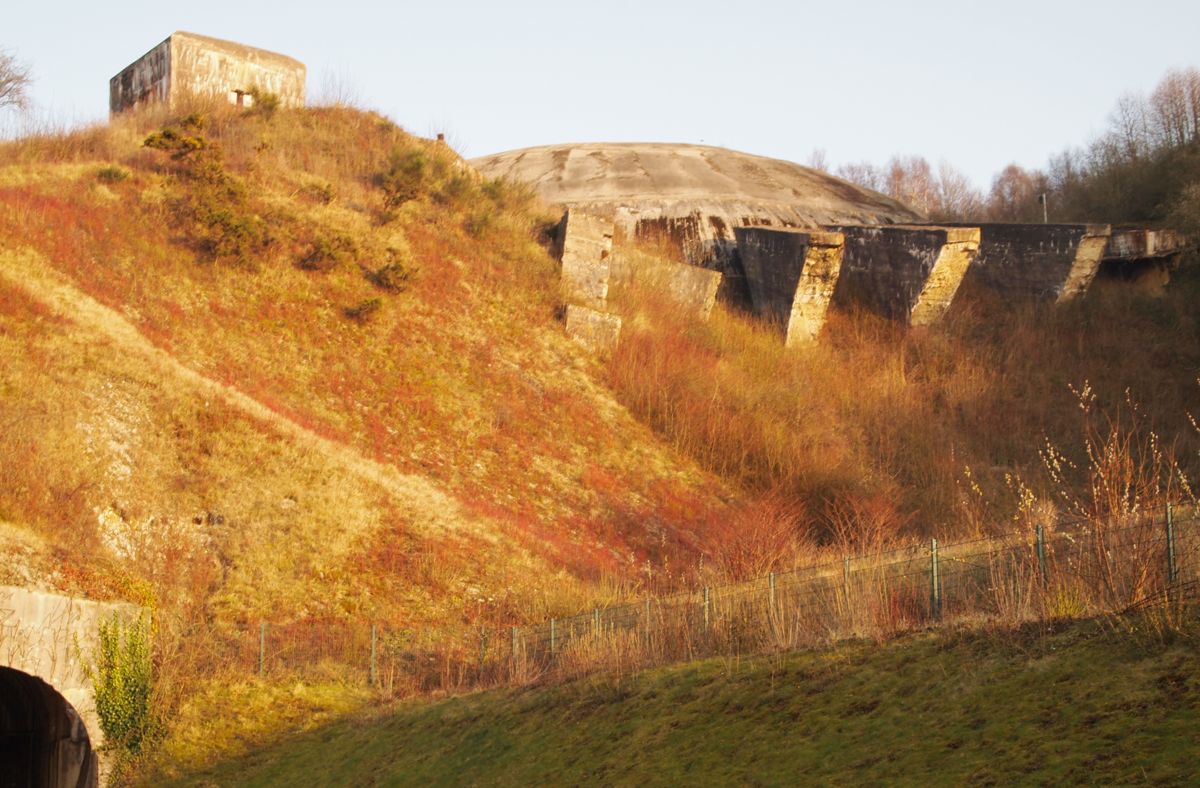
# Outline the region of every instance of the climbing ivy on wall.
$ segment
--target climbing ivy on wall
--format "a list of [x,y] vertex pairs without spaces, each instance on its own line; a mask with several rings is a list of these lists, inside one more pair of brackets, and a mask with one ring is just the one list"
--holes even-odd
[[84,669],[94,686],[96,707],[102,730],[109,744],[132,753],[138,750],[150,731],[152,682],[150,622],[144,612],[135,622],[125,623],[115,613],[111,618],[100,622],[98,645],[93,657],[95,665],[84,662]]

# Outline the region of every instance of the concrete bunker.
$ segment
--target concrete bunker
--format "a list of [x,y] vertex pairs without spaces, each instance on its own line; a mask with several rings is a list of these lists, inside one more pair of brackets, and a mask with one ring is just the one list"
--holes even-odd
[[980,249],[967,274],[969,281],[1013,299],[1027,299],[1062,303],[1084,294],[1097,273],[1110,238],[1111,228],[1105,224],[1030,224],[985,223],[971,226],[980,229]]
[[556,243],[562,266],[561,282],[566,305],[565,320],[567,334],[587,348],[597,352],[610,352],[617,347],[621,323],[619,316],[607,314],[607,300],[610,272],[609,256],[612,250],[613,225],[610,220],[575,209],[568,209],[559,224]]
[[659,240],[678,248],[689,264],[722,273],[718,298],[748,310],[752,305],[734,233],[736,227],[791,227],[817,231],[825,224],[907,224],[927,221],[923,215],[903,203],[819,171],[793,163],[720,148],[695,145],[637,143],[590,143],[536,147],[479,157],[469,161],[486,177],[501,177],[530,184],[544,200],[611,219],[619,236],[647,241]]
[[845,235],[835,232],[811,232],[782,228],[742,227],[735,229],[741,261],[755,312],[784,329],[788,347],[815,341],[824,325],[828,308],[841,272]]
[[916,326],[938,323],[948,309],[980,247],[980,230],[975,227],[914,226],[830,226],[827,230],[843,233],[845,240],[841,271],[833,297],[834,304],[845,305],[857,302],[888,317]]
[[249,107],[253,101],[249,93],[251,87],[277,95],[283,107],[301,108],[305,105],[306,69],[303,63],[284,55],[232,42],[180,31],[174,33],[110,80],[110,113],[114,115],[150,104],[160,103],[175,109],[180,99],[187,96],[222,97],[238,107]]
[[674,262],[631,248],[616,248],[610,258],[610,281],[630,285],[639,285],[668,295],[676,305],[705,319],[711,315],[723,276],[720,272]]
[[10,667],[0,667],[0,788],[94,788],[98,783],[98,764],[84,723],[70,702],[49,684],[37,677]]

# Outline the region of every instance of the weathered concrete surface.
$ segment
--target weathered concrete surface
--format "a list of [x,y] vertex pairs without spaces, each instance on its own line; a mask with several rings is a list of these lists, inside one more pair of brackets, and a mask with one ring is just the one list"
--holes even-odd
[[1104,254],[1098,275],[1109,281],[1116,281],[1149,294],[1161,294],[1171,278],[1171,272],[1181,265],[1183,253],[1189,241],[1183,234],[1170,230],[1133,229],[1114,231]]
[[[0,587],[0,665],[42,681],[62,698],[65,705],[56,711],[55,736],[62,736],[55,748],[63,767],[77,778],[90,770],[95,781],[97,766],[92,750],[104,741],[95,707],[93,686],[79,659],[79,650],[89,659],[97,645],[100,621],[115,615],[128,622],[135,620],[142,611],[137,606],[118,603],[100,603],[12,587]],[[37,693],[36,684],[10,675],[9,680],[27,689],[14,691]],[[80,721],[82,728],[60,721],[73,718]],[[77,781],[67,780],[62,785],[76,785]]]
[[834,232],[809,232],[791,229],[746,227],[735,229],[740,254],[755,312],[780,325],[787,337],[786,344],[792,346],[815,341],[824,325],[828,307],[841,271],[844,235]]
[[1009,298],[1061,302],[1066,302],[1084,293],[1096,275],[1104,252],[1109,243],[1111,227],[1104,224],[1030,224],[984,223],[971,226],[980,228],[980,250],[967,274],[970,280]]
[[110,80],[110,113],[115,114],[151,103],[166,103],[173,108],[180,97],[189,96],[223,96],[238,106],[249,106],[253,99],[245,93],[252,87],[278,95],[284,107],[303,107],[305,103],[306,71],[304,64],[287,56],[231,42],[184,32],[176,32]]
[[566,312],[566,329],[569,336],[588,349],[600,353],[609,353],[615,350],[618,345],[621,323],[620,317],[577,305],[568,305]]
[[710,316],[722,278],[719,272],[669,261],[634,249],[616,248],[608,259],[610,263],[610,281],[626,284],[634,284],[667,293],[675,303],[686,310],[694,312],[705,320]]
[[813,169],[787,162],[715,147],[644,143],[593,143],[537,147],[480,157],[470,161],[486,177],[502,177],[531,184],[545,200],[612,218],[620,235],[645,239],[665,238],[680,248],[689,263],[722,272],[721,298],[749,307],[750,302],[734,235],[735,227],[754,226],[795,227],[815,230],[826,224],[879,224],[923,222],[926,217],[903,203]]
[[834,295],[834,302],[844,305],[857,301],[890,317],[915,325],[928,325],[939,321],[951,303],[973,259],[979,251],[981,233],[977,227],[898,226],[880,227],[857,226],[832,226],[826,229],[845,234],[845,244],[841,272]]
[[609,220],[574,209],[569,209],[559,224],[558,246],[561,250],[562,270],[562,282],[565,301],[600,311],[605,311],[610,272],[608,258],[612,249],[613,224]]

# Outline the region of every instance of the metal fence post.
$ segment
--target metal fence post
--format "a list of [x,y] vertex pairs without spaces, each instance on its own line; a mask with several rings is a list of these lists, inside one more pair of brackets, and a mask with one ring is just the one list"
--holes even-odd
[[1173,522],[1173,509],[1172,504],[1166,503],[1166,526],[1168,582],[1170,586],[1174,586],[1177,579],[1177,573],[1174,529]]
[[550,646],[551,654],[555,653],[556,643],[556,621],[552,618],[550,621]]
[[376,625],[372,624],[371,627],[371,652],[370,675],[370,682],[371,686],[376,686]]
[[769,612],[773,614],[776,606],[776,580],[775,573],[771,572],[769,575]]
[[260,654],[259,677],[261,681],[264,676],[265,648],[265,641],[266,625],[265,621],[261,623],[260,632]]
[[593,614],[594,637],[596,642],[599,643],[600,637],[600,615],[598,609],[594,609]]
[[843,578],[844,584],[848,592],[849,585],[850,573],[850,564],[851,560],[849,556],[844,559],[844,567]]
[[1044,527],[1039,524],[1036,528],[1036,552],[1040,575],[1043,583],[1048,583],[1048,573],[1046,564],[1045,545],[1045,538]]
[[647,597],[646,602],[646,641],[648,645],[650,641],[651,625],[651,599]]
[[709,616],[709,611],[710,591],[709,587],[704,587],[703,592],[703,603],[704,625],[706,629],[709,628],[710,623]]
[[511,632],[511,651],[513,671],[516,672],[517,653],[518,627],[514,626]]
[[480,631],[481,636],[480,663],[480,673],[482,677],[486,659],[486,625],[481,624]]
[[934,617],[940,616],[941,608],[941,596],[939,582],[938,547],[936,537],[931,540],[931,609]]

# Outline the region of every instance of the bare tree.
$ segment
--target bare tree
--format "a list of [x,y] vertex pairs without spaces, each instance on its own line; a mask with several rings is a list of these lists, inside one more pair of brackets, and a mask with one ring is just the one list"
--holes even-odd
[[939,165],[937,181],[938,204],[930,210],[931,219],[943,221],[972,221],[982,219],[984,212],[984,199],[981,190],[977,188],[968,176],[943,160]]
[[1169,71],[1158,85],[1147,103],[1149,121],[1155,141],[1159,147],[1174,148],[1186,145],[1200,137],[1200,70],[1193,68]]
[[807,165],[809,167],[824,172],[829,172],[829,168],[825,149],[815,147],[809,157]]
[[835,174],[837,177],[868,189],[878,191],[884,186],[882,174],[874,165],[866,161],[855,164],[847,164],[839,165]]
[[0,109],[8,108],[27,109],[29,105],[28,88],[33,82],[29,65],[18,60],[15,54],[5,49],[0,49]]

